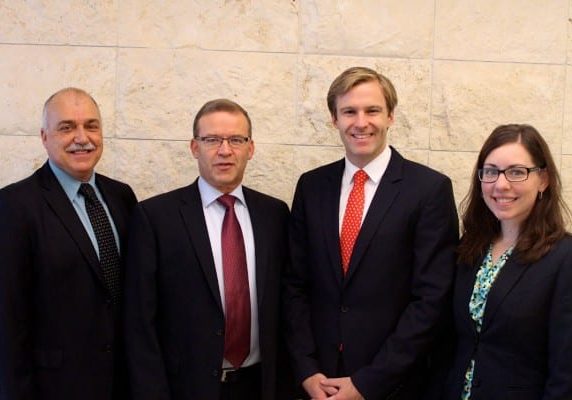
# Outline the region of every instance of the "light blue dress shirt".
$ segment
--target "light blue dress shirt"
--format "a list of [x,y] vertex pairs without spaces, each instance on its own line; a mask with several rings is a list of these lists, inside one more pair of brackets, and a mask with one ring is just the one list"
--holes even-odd
[[[86,210],[84,197],[78,193],[78,191],[82,182],[79,181],[72,177],[49,160],[49,165],[57,179],[73,206],[87,233],[99,259],[99,250],[97,240]],[[103,206],[111,225],[116,244],[119,252],[119,237],[114,223],[108,208],[100,192],[95,183],[95,174],[92,175],[88,182],[94,189],[97,197]]]

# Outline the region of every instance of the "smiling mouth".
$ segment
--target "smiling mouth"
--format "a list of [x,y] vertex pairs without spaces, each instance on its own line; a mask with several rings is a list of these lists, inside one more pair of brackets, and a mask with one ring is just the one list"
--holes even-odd
[[365,139],[374,136],[374,133],[351,133],[350,136],[357,139]]
[[91,152],[95,150],[91,149],[82,149],[80,150],[75,150],[67,151],[68,153],[75,154],[86,154]]
[[495,202],[499,204],[508,204],[513,202],[516,201],[516,198],[497,197],[492,197]]

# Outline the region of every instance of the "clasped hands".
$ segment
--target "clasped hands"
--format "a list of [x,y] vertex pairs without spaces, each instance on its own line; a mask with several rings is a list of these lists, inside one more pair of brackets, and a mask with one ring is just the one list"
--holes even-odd
[[350,377],[332,378],[328,378],[321,373],[317,373],[303,380],[302,386],[310,396],[312,400],[321,400],[325,399],[338,400],[365,400],[353,384]]

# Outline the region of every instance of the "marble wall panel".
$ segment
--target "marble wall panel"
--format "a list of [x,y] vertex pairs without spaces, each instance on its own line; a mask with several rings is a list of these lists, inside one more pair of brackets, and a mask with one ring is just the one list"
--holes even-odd
[[121,46],[172,48],[192,47],[215,50],[267,51],[278,52],[296,52],[298,45],[297,35],[298,25],[298,4],[295,0],[279,1],[270,0],[248,1],[199,0],[191,1],[176,0],[167,2],[159,0],[154,0],[143,2],[136,0],[125,0],[120,2],[119,7],[122,22],[118,26],[118,41]]
[[27,1],[15,0],[0,0],[0,43],[29,44],[83,45],[100,46],[114,46],[117,40],[116,31],[116,26],[118,18],[117,12],[118,0],[78,0],[64,1],[42,0]]
[[27,135],[39,133],[43,106],[46,99],[56,91],[69,86],[79,87],[91,93],[100,106],[106,134],[112,136],[114,132],[115,98],[115,50],[111,48],[55,46],[26,46],[0,45],[0,134],[18,135],[22,134]]
[[568,15],[569,5],[568,0],[529,0],[525,2],[510,0],[436,0],[434,56],[439,59],[464,60],[478,60],[535,63],[561,63],[565,61],[567,44],[567,28],[569,23],[563,16]]
[[433,2],[410,0],[390,0],[386,1],[370,0],[318,0],[300,2],[301,20],[301,42],[306,54],[338,54],[368,56],[382,56],[412,58],[430,57],[432,49],[434,8]]
[[565,70],[564,66],[524,64],[456,62],[436,62],[434,69],[432,95],[432,117],[431,150],[470,151],[478,151],[484,140],[497,125],[508,123],[527,123],[535,126],[552,146],[559,149],[561,141],[563,100],[564,102]]
[[245,108],[251,117],[255,139],[262,143],[288,143],[294,141],[295,106],[294,102],[295,56],[280,54],[247,53],[243,54],[194,50],[140,49],[124,49],[120,51],[118,73],[119,77],[118,126],[119,135],[126,138],[189,139],[192,134],[192,122],[195,114],[205,102],[216,98],[225,97],[237,102]]

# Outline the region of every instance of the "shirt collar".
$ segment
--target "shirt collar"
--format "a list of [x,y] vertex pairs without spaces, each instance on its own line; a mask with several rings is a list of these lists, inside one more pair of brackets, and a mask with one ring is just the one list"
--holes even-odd
[[[388,166],[391,156],[391,150],[390,146],[386,146],[384,150],[375,158],[362,168],[367,174],[370,179],[377,185],[380,181]],[[343,179],[348,183],[352,180],[354,175],[360,168],[351,163],[346,155],[345,160],[345,166]]]
[[[78,195],[78,191],[82,182],[77,180],[56,165],[52,160],[48,160],[49,165],[54,174],[59,182],[70,201],[73,201]],[[95,174],[93,173],[88,181],[87,181],[91,186],[95,188]]]
[[[215,188],[206,181],[203,177],[199,177],[198,181],[198,185],[202,204],[204,209],[208,207],[224,194]],[[239,186],[229,193],[234,196],[244,205],[246,204],[244,197],[242,185]]]

